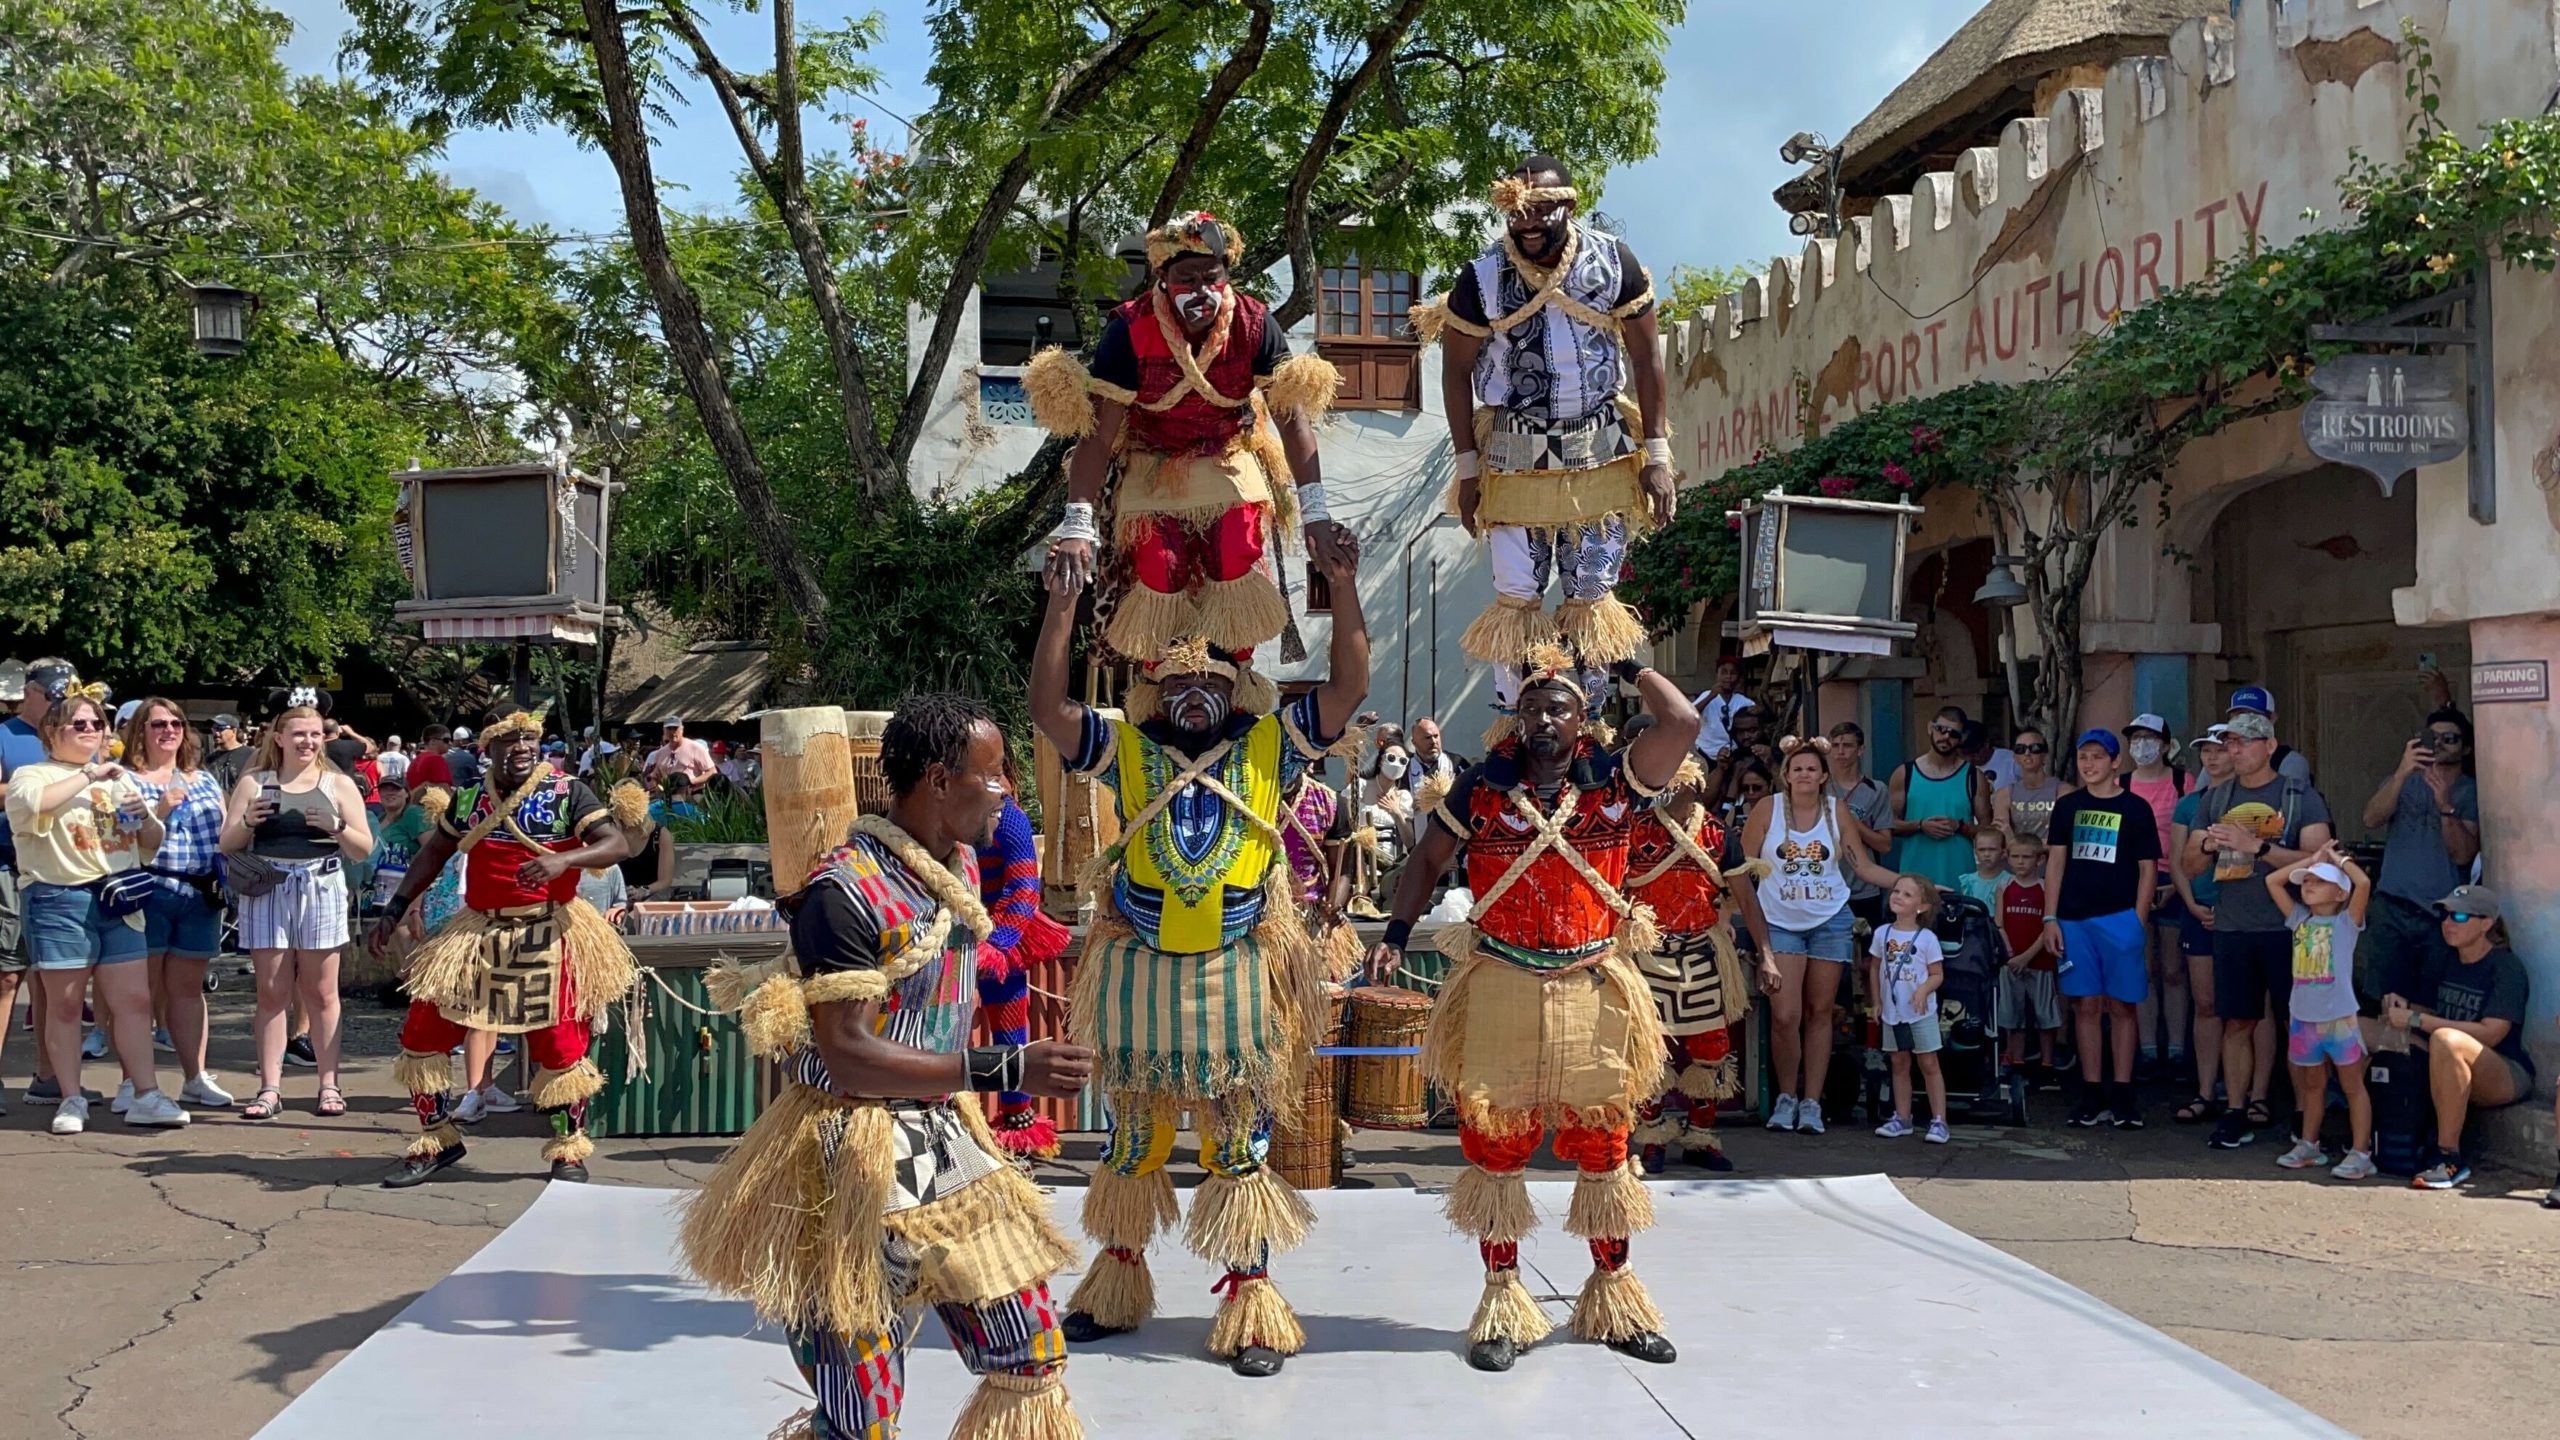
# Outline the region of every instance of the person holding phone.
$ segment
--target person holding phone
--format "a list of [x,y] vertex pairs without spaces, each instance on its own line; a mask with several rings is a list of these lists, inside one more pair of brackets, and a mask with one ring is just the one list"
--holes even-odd
[[2452,956],[2433,911],[2434,901],[2465,880],[2480,849],[2480,819],[2470,723],[2461,711],[2448,705],[2436,709],[2404,747],[2398,764],[2366,803],[2362,817],[2368,830],[2387,827],[2385,849],[2364,944],[2358,950],[2354,978],[2361,1014],[2377,1017],[2385,994],[2412,994],[2420,973]]

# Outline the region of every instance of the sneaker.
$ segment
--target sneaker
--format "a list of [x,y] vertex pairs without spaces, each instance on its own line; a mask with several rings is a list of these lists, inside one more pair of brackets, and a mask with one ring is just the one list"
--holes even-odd
[[153,1033],[153,1044],[156,1052],[172,1054],[176,1053],[174,1042],[168,1027],[156,1027]]
[[58,1105],[64,1097],[58,1082],[54,1077],[36,1077],[31,1079],[24,1093],[25,1102],[30,1105]]
[[286,1045],[283,1058],[285,1064],[301,1068],[316,1068],[317,1060],[310,1038],[306,1035],[292,1037]]
[[2074,1128],[2094,1128],[2109,1118],[2106,1109],[2093,1094],[2083,1096],[2070,1114],[2067,1123]]
[[55,1135],[75,1135],[84,1132],[90,1104],[84,1096],[72,1096],[61,1100],[50,1124],[50,1132]]
[[478,1092],[486,1114],[507,1114],[518,1113],[523,1108],[517,1098],[498,1084],[489,1083]]
[[135,1098],[125,1113],[125,1121],[130,1126],[165,1128],[184,1127],[192,1121],[190,1114],[167,1096],[164,1090],[154,1089]]
[[[1798,1099],[1792,1095],[1782,1094],[1775,1099],[1765,1128],[1775,1131],[1792,1131],[1795,1127],[1799,1111]],[[36,1098],[31,1091],[30,1100]]]
[[180,1100],[182,1104],[212,1109],[228,1109],[234,1104],[234,1097],[220,1086],[211,1072],[202,1072],[186,1082],[182,1089]]
[[465,1093],[453,1109],[452,1118],[458,1125],[473,1125],[479,1123],[488,1114],[480,1091],[474,1090]]
[[2411,1187],[2436,1191],[2449,1190],[2467,1181],[2472,1175],[2472,1168],[2456,1153],[2436,1151],[2433,1164],[2413,1178]]
[[2133,1085],[2127,1084],[2118,1087],[2109,1102],[2109,1109],[2114,1127],[2120,1130],[2141,1130],[2147,1126],[2141,1113],[2139,1101]]
[[501,1036],[496,1043],[494,1053],[498,1056],[513,1056],[516,1052],[516,1042],[512,1036]]
[[102,1029],[92,1027],[86,1033],[82,1042],[81,1053],[85,1059],[104,1059],[108,1052],[108,1039]]
[[119,1115],[126,1115],[136,1098],[134,1088],[129,1079],[120,1082],[110,1106],[112,1113]]
[[2560,1180],[2555,1180],[2555,1184],[2545,1196],[2541,1202],[2543,1208],[2555,1210],[2560,1210]]
[[1908,1120],[1897,1114],[1890,1117],[1875,1129],[1874,1134],[1881,1138],[1894,1139],[1905,1138],[1915,1133],[1914,1128]]
[[2329,1164],[2329,1158],[2324,1148],[2314,1142],[2298,1138],[2290,1148],[2276,1158],[2276,1165],[2291,1170],[2307,1169]]
[[2255,1141],[2255,1131],[2250,1125],[2244,1110],[2235,1108],[2226,1111],[2216,1125],[2207,1142],[2209,1147],[2222,1150],[2236,1150]]
[[[2333,1178],[2348,1181],[2356,1181],[2372,1177],[2378,1170],[2369,1152],[2351,1149],[2331,1172]],[[2555,1187],[2555,1192],[2560,1192],[2560,1187]]]
[[1795,1126],[1797,1133],[1818,1135],[1826,1133],[1821,1104],[1818,1100],[1806,1099],[1800,1101],[1797,1108]]

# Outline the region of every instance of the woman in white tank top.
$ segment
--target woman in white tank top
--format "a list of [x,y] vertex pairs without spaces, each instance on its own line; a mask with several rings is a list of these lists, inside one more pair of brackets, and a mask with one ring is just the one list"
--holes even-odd
[[1777,1094],[1768,1121],[1769,1128],[1819,1134],[1825,1129],[1819,1099],[1833,1048],[1831,1014],[1845,970],[1855,953],[1853,921],[1847,907],[1853,875],[1888,888],[1897,877],[1871,859],[1828,785],[1828,742],[1818,737],[1782,741],[1781,790],[1756,806],[1744,829],[1744,854],[1765,861],[1770,872],[1757,881],[1757,895],[1771,935],[1761,981],[1771,1010],[1771,1037]]

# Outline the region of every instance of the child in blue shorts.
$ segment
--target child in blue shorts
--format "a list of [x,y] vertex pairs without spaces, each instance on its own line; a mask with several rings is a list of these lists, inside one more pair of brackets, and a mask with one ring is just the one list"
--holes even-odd
[[2355,1181],[2374,1175],[2372,1104],[2365,1083],[2366,1062],[2352,981],[2355,946],[2363,929],[2372,888],[2366,875],[2332,840],[2306,866],[2266,876],[2267,886],[2293,933],[2288,1058],[2302,1123],[2296,1142],[2275,1163],[2292,1170],[2329,1164],[2320,1139],[2328,1076],[2333,1071],[2348,1105],[2351,1149],[2330,1173],[2336,1178]]

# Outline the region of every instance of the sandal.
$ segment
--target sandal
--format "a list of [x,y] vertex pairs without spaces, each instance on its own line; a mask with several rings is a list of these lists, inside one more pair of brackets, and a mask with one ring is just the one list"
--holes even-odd
[[2245,1118],[2251,1127],[2262,1127],[2274,1123],[2268,1100],[2260,1099],[2248,1102],[2245,1111]]
[[2217,1117],[2220,1107],[2209,1096],[2197,1095],[2173,1113],[2173,1120],[2179,1124],[2195,1124]]
[[321,1117],[338,1117],[347,1114],[346,1100],[340,1087],[333,1085],[319,1086],[319,1096],[315,1112]]
[[281,1094],[276,1088],[268,1087],[259,1089],[251,1100],[240,1108],[238,1113],[244,1120],[263,1121],[273,1118],[281,1112]]

